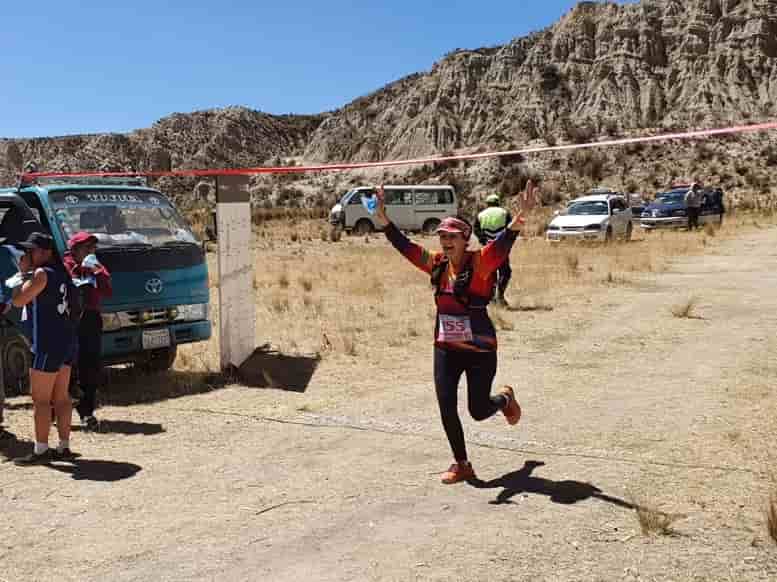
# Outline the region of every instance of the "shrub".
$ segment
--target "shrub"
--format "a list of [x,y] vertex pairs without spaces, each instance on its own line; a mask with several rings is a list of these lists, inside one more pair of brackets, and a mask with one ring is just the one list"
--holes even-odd
[[577,152],[570,157],[569,162],[571,168],[580,175],[591,179],[596,182],[602,181],[604,174],[605,159],[603,154],[594,151],[586,150],[587,151]]

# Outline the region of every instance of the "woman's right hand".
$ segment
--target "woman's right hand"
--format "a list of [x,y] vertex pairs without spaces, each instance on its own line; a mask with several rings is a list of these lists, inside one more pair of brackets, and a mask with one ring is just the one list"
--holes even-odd
[[377,198],[377,205],[375,213],[376,218],[382,227],[387,227],[390,223],[385,206],[385,193],[384,186],[381,185],[375,189],[375,195]]

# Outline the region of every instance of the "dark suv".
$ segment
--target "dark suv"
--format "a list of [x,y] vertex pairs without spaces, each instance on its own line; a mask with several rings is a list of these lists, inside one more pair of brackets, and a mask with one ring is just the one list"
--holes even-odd
[[[642,228],[649,230],[661,228],[684,228],[688,226],[687,209],[685,201],[685,195],[691,186],[674,186],[671,190],[657,194],[655,200],[644,208],[640,221]],[[707,223],[721,224],[725,211],[723,199],[724,195],[721,189],[705,188],[699,219],[700,226]]]

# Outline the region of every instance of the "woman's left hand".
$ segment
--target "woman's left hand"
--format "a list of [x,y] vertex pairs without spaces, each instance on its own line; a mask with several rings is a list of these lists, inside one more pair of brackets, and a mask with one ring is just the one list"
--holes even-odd
[[538,204],[539,200],[539,188],[530,178],[527,182],[525,190],[517,195],[512,202],[511,209],[513,218],[508,227],[510,230],[519,231],[527,218]]
[[377,205],[375,214],[376,218],[382,227],[386,227],[390,222],[386,211],[385,202],[385,193],[384,186],[381,185],[375,189],[375,195],[377,199]]

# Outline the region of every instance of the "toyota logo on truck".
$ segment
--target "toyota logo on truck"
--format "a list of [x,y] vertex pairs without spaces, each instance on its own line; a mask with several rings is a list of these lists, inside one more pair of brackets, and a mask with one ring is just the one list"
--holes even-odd
[[157,278],[153,278],[146,281],[145,286],[145,290],[150,294],[156,295],[161,293],[163,288],[163,283],[161,279]]

